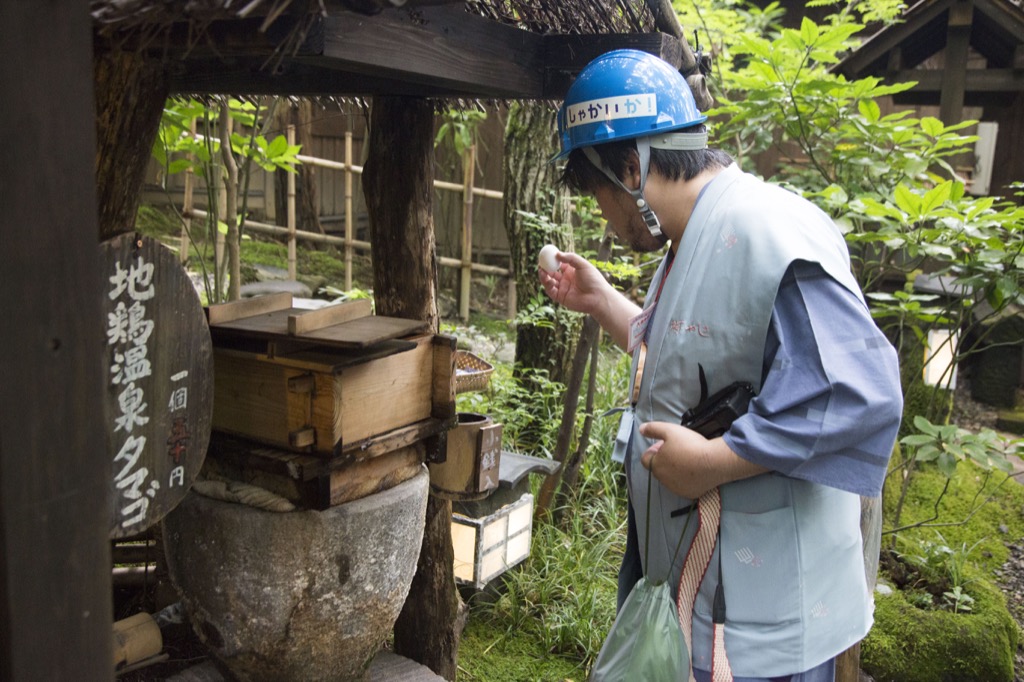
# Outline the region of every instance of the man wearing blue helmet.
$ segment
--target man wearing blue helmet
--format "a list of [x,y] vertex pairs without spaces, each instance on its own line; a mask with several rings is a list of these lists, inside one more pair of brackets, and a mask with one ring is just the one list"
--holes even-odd
[[[895,350],[874,324],[852,273],[844,238],[827,215],[797,195],[742,172],[724,152],[708,148],[704,120],[683,77],[663,60],[635,50],[616,50],[593,60],[570,88],[558,117],[564,183],[575,191],[593,194],[616,235],[638,252],[669,246],[642,308],[614,289],[588,261],[572,253],[559,253],[559,270],[538,274],[549,297],[568,308],[594,316],[616,342],[634,354],[630,407],[625,411],[613,457],[625,464],[630,493],[629,536],[619,582],[619,604],[641,576],[671,580],[695,680],[821,682],[834,680],[834,657],[866,636],[874,610],[863,564],[859,498],[879,496],[900,420],[902,401]],[[723,389],[745,386],[753,392],[746,411],[714,433],[680,425]]]

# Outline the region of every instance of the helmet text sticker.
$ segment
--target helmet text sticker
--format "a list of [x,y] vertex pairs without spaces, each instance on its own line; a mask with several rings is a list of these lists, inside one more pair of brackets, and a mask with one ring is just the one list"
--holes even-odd
[[603,98],[586,101],[566,106],[566,114],[567,128],[599,121],[657,116],[657,97],[655,93],[647,93]]

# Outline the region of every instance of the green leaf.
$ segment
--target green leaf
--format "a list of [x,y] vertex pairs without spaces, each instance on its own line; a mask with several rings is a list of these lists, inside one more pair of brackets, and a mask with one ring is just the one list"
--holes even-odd
[[862,116],[870,122],[876,122],[879,120],[881,111],[879,106],[875,100],[860,100],[858,103],[858,108]]
[[926,192],[923,198],[921,209],[921,214],[927,214],[950,199],[952,192],[952,188],[953,182],[947,181]]
[[288,145],[287,140],[285,136],[279,135],[272,140],[266,150],[266,155],[271,158],[278,157],[288,150]]
[[956,473],[957,459],[946,451],[939,454],[937,460],[937,464],[940,471],[948,478],[953,478]]
[[800,37],[806,45],[813,45],[819,36],[819,32],[817,24],[804,15],[800,29]]
[[896,188],[894,192],[894,200],[897,206],[914,220],[921,215],[921,205],[923,200],[904,184],[900,183]]
[[932,138],[936,138],[943,132],[945,128],[940,120],[934,117],[923,117],[920,123],[921,129]]
[[933,436],[938,436],[940,432],[940,427],[934,425],[926,418],[920,415],[916,415],[913,421],[915,428],[922,433],[930,434]]

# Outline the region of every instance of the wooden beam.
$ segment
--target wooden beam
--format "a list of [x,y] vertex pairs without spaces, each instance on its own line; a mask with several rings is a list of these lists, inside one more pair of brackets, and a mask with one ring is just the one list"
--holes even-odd
[[[1024,72],[1011,69],[973,69],[965,71],[965,96],[982,93],[1012,93],[1024,90]],[[907,82],[914,81],[918,83],[911,92],[941,94],[948,77],[943,69],[925,70],[904,69],[888,74],[886,78],[894,82]]]
[[112,610],[109,532],[111,461],[104,430],[104,356],[106,320],[101,309],[101,264],[98,238],[95,172],[97,122],[93,103],[92,32],[88,2],[61,0],[44,3],[18,0],[0,2],[0,43],[13,58],[0,60],[0,91],[17,97],[17,106],[0,106],[0,128],[17,132],[5,142],[5,162],[0,170],[3,199],[0,303],[6,320],[0,327],[0,553],[0,679],[9,682],[45,680],[112,680]]
[[904,13],[905,22],[884,28],[867,40],[856,50],[838,64],[832,70],[845,75],[849,78],[858,78],[866,75],[863,70],[906,41],[923,26],[943,14],[955,0],[920,0]]
[[939,117],[947,126],[962,121],[966,87],[967,62],[970,45],[970,36],[973,12],[973,0],[958,0],[950,7],[947,28],[947,39],[944,54],[944,84],[941,92]]
[[597,55],[615,48],[635,48],[658,55],[680,69],[685,58],[679,40],[664,33],[543,36],[470,13],[450,3],[411,11],[407,8],[386,9],[370,16],[331,6],[329,12],[296,54],[288,57],[272,70],[266,66],[276,44],[249,22],[216,28],[207,44],[187,46],[184,37],[174,38],[168,54],[177,59],[169,68],[171,88],[173,92],[314,95],[374,95],[516,99],[561,99],[576,73]]
[[562,99],[577,73],[593,59],[607,51],[626,48],[639,50],[650,53],[663,59],[678,69],[685,66],[683,49],[678,39],[665,33],[639,33],[635,34],[574,35],[544,35],[542,61],[546,66],[543,99]]
[[539,35],[465,12],[462,8],[439,6],[420,10],[414,13],[399,9],[385,10],[372,17],[334,11],[325,19],[323,66],[347,72],[402,81],[417,81],[442,90],[467,90],[485,97],[540,97],[542,93]]
[[1017,42],[1024,43],[1024,14],[1019,7],[1019,3],[1015,4],[1012,0],[975,0],[975,9],[983,14],[999,26],[1001,30],[1006,32]]

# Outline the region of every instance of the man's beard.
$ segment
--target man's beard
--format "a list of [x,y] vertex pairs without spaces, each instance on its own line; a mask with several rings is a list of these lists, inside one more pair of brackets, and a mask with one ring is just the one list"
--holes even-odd
[[640,253],[647,253],[657,251],[663,248],[669,241],[666,235],[662,233],[656,236],[651,233],[641,219],[639,228],[634,227],[630,233],[627,242],[631,250]]

